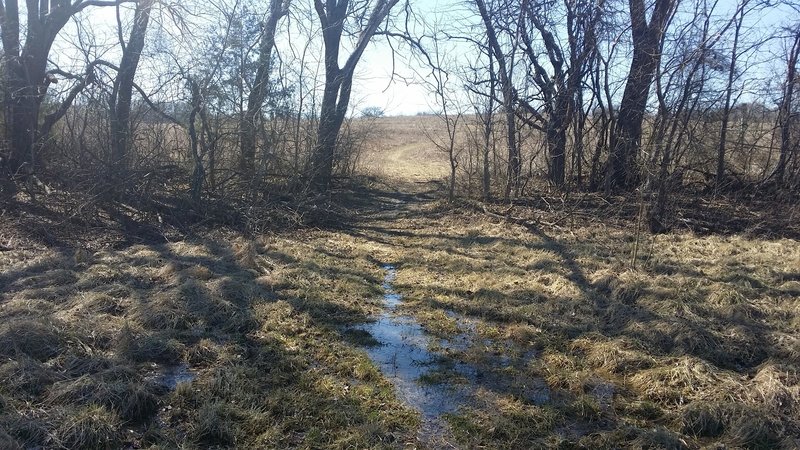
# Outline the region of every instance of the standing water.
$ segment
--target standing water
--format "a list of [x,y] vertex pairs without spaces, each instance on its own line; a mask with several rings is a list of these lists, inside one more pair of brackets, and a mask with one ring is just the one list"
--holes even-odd
[[421,414],[424,423],[420,432],[422,440],[428,440],[447,431],[441,416],[455,411],[469,400],[470,394],[465,387],[445,384],[424,384],[419,380],[439,367],[442,358],[427,349],[432,339],[412,316],[398,312],[397,308],[402,300],[402,296],[394,290],[393,283],[396,277],[396,267],[388,264],[381,267],[386,271],[382,286],[384,293],[383,297],[385,309],[375,322],[362,325],[357,328],[369,333],[380,344],[366,348],[370,358],[395,387],[399,398]]
[[[399,399],[419,412],[423,421],[419,437],[422,441],[438,448],[453,447],[448,441],[449,432],[442,416],[449,413],[454,413],[461,407],[474,403],[474,395],[478,386],[494,391],[507,393],[539,405],[549,402],[550,392],[543,380],[527,378],[508,378],[501,368],[521,364],[533,357],[529,353],[514,361],[504,359],[493,361],[487,366],[452,360],[429,350],[429,345],[434,344],[442,353],[463,352],[475,342],[475,328],[473,323],[451,311],[445,312],[449,317],[455,319],[465,331],[448,339],[438,339],[429,335],[411,315],[402,313],[398,307],[402,302],[402,296],[394,290],[394,283],[397,273],[395,266],[387,264],[381,267],[386,272],[382,284],[384,309],[374,322],[357,326],[356,329],[369,333],[378,344],[366,347],[366,352],[383,374],[395,387]],[[469,384],[437,383],[425,383],[420,380],[447,366]],[[482,342],[482,347],[488,347],[488,342]],[[428,376],[428,380],[437,378]]]

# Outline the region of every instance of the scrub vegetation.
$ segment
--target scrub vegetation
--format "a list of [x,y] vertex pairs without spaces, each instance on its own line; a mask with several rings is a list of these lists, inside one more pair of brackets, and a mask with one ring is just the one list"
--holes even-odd
[[[444,1],[354,0],[163,1],[151,0],[0,0],[0,443],[0,449],[261,449],[800,448],[800,27],[799,1],[607,0]],[[413,109],[421,88],[427,105],[416,117],[384,117],[384,110]]]
[[[291,231],[246,234],[223,228],[158,239],[141,231],[139,238],[96,229],[97,240],[83,239],[73,224],[48,237],[64,245],[45,245],[23,219],[5,221],[4,233],[17,233],[17,248],[2,252],[0,320],[0,436],[3,448],[205,448],[209,447],[274,448],[547,448],[695,448],[719,445],[736,448],[792,448],[800,444],[800,250],[793,227],[776,234],[777,225],[761,220],[742,232],[706,234],[693,230],[637,237],[634,219],[617,207],[583,196],[554,211],[545,206],[556,198],[513,206],[444,201],[441,184],[373,180],[338,191],[342,206],[329,205],[328,221],[310,222]],[[419,382],[470,387],[475,395],[457,411],[444,417],[447,433],[425,434],[425,419],[398,398],[393,387],[363,350],[375,340],[348,327],[371,320],[382,311],[382,263],[398,269],[392,288],[404,297],[398,310],[416,319],[431,336],[429,350],[440,355],[444,364]],[[471,364],[478,372],[469,378],[450,368],[459,363]],[[458,346],[441,347],[439,338],[461,339]]]

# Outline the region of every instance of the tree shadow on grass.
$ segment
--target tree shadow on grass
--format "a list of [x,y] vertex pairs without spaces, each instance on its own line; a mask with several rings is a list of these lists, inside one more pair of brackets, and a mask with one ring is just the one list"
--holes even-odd
[[[346,318],[352,321],[366,320],[363,310],[329,302],[320,297],[292,298],[262,278],[258,270],[240,260],[240,249],[230,242],[197,240],[177,246],[159,243],[127,246],[124,251],[103,251],[81,262],[54,252],[52,258],[2,273],[0,292],[4,324],[0,329],[0,340],[10,345],[2,354],[10,359],[0,370],[5,386],[28,386],[16,392],[0,389],[3,405],[0,422],[10,438],[22,445],[82,445],[69,440],[75,433],[57,417],[80,417],[96,404],[106,412],[91,415],[80,425],[93,434],[107,429],[103,438],[120,447],[142,438],[169,446],[187,438],[196,445],[229,445],[253,442],[252,423],[263,423],[262,433],[274,433],[274,446],[328,444],[338,436],[351,435],[358,442],[391,442],[404,432],[402,423],[390,421],[386,429],[374,417],[374,406],[348,394],[345,402],[336,391],[304,392],[327,372],[347,384],[352,376],[332,370],[310,370],[330,357],[288,348],[284,339],[335,339],[328,345],[342,347],[334,328]],[[182,364],[198,374],[190,386],[171,393],[152,383],[161,370]],[[303,264],[302,270],[316,272],[329,279],[355,278],[366,279],[370,276],[344,266],[340,270],[303,263],[288,254],[281,256],[275,251],[265,256],[283,265]],[[55,285],[63,289],[59,295],[40,299],[41,309],[22,311],[24,293],[38,296]],[[42,433],[32,433],[22,425],[32,408],[39,408]],[[349,423],[331,423],[328,416],[345,404]],[[285,430],[318,429],[313,435],[294,434],[289,442],[282,437]],[[286,311],[283,321],[274,318],[269,311]],[[39,362],[31,362],[31,355],[46,359],[47,369]],[[301,412],[319,409],[312,421]],[[115,431],[123,428],[134,432],[124,436]],[[80,389],[88,389],[97,394],[80,394]],[[31,330],[24,337],[18,334],[21,329]],[[162,409],[168,403],[179,408]],[[264,403],[264,397],[278,399]],[[303,315],[311,320],[303,325]]]

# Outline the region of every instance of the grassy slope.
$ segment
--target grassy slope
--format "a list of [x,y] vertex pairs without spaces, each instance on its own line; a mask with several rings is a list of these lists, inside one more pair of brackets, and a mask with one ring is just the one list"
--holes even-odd
[[[405,308],[437,336],[464,332],[452,311],[475,323],[472,344],[449,355],[485,368],[476,403],[449,418],[458,445],[471,448],[587,447],[697,447],[719,443],[749,448],[797,447],[800,424],[800,245],[794,240],[671,234],[642,241],[638,268],[629,267],[635,239],[629,223],[575,222],[568,227],[520,225],[416,196],[373,191],[365,204],[349,203],[364,213],[336,230],[303,231],[246,240],[234,234],[214,234],[190,241],[87,252],[60,248],[0,252],[0,448],[31,446],[82,448],[154,447],[371,448],[415,446],[419,418],[395,399],[392,390],[357,345],[337,330],[341,324],[365,320],[380,308],[380,262],[391,262],[399,267],[395,286],[406,298]],[[171,391],[155,382],[159,370],[180,363],[187,364],[198,378]],[[551,399],[538,407],[524,398],[529,380],[545,380]],[[410,169],[420,164],[390,150],[388,155]],[[460,381],[453,374],[444,373],[438,380]],[[516,216],[542,212],[518,208]]]

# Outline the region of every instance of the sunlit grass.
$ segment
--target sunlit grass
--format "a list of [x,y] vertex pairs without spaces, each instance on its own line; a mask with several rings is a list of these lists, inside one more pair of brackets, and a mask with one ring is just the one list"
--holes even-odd
[[[0,447],[118,448],[126,446],[280,448],[372,448],[425,447],[416,435],[425,420],[398,400],[392,386],[369,359],[363,348],[377,342],[347,326],[373,319],[382,309],[382,264],[391,263],[398,269],[393,288],[404,296],[399,312],[413,316],[433,338],[429,349],[440,355],[443,367],[420,380],[431,385],[475,383],[475,399],[446,419],[456,443],[466,448],[524,448],[582,446],[586,448],[727,446],[753,448],[796,447],[800,428],[800,247],[796,241],[745,236],[698,236],[683,232],[643,238],[635,267],[630,261],[637,237],[623,224],[592,223],[550,228],[516,224],[435,201],[402,203],[332,230],[305,230],[250,238],[211,234],[194,240],[86,253],[57,250],[0,253]],[[195,378],[170,390],[157,381],[165,368],[185,365]],[[456,362],[468,363],[480,373],[467,377],[454,369]]]

